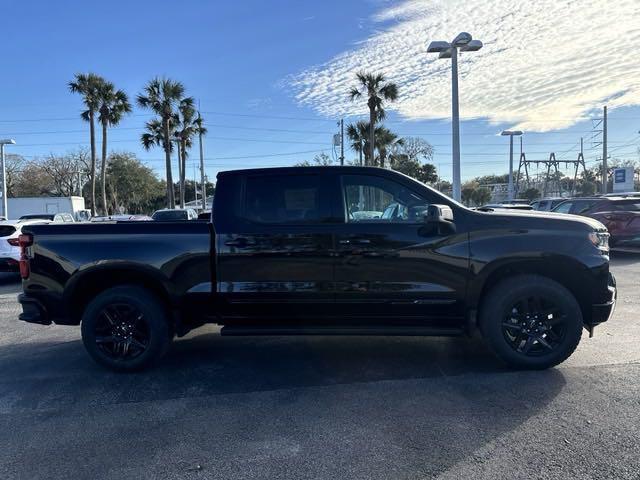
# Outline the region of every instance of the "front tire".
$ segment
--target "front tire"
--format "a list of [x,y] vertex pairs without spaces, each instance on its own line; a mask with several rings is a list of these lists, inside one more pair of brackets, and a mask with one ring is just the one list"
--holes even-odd
[[583,318],[579,304],[571,292],[559,283],[546,277],[535,275],[520,275],[507,278],[493,287],[484,301],[480,316],[480,326],[483,336],[490,347],[501,359],[511,366],[523,369],[544,369],[552,367],[566,360],[575,350],[581,338],[583,326]]
[[83,343],[88,353],[97,363],[114,371],[126,372],[144,369],[156,363],[165,353],[172,339],[167,313],[161,301],[146,289],[131,284],[108,289],[97,296],[89,303],[82,317],[81,330]]

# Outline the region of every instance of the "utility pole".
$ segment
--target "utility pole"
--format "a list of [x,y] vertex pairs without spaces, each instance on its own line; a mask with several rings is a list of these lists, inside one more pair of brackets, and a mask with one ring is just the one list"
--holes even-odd
[[605,104],[604,108],[603,119],[603,153],[602,190],[603,194],[608,193],[608,177],[607,154],[607,107]]
[[[207,204],[206,185],[205,181],[204,162],[203,150],[202,133],[202,128],[199,131],[199,145],[200,163],[201,183],[202,205],[203,210],[206,210]],[[198,112],[198,116],[200,120],[200,126],[202,126],[200,112]]]
[[340,165],[343,166],[344,164],[344,126],[343,119],[341,119],[340,122],[340,127],[341,143],[340,141],[341,148],[340,161]]

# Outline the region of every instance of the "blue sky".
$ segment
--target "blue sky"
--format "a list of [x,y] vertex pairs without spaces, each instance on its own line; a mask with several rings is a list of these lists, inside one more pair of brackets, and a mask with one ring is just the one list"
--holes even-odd
[[[364,110],[348,102],[346,93],[358,68],[382,71],[400,85],[401,102],[392,109],[387,126],[400,134],[420,136],[435,145],[434,162],[444,178],[450,178],[450,65],[423,52],[429,40],[446,39],[465,29],[486,41],[484,51],[461,58],[462,178],[507,171],[508,143],[496,134],[503,128],[523,127],[527,157],[545,159],[554,150],[559,158],[576,158],[580,136],[585,137],[585,158],[593,166],[601,151],[591,145],[593,122],[603,104],[610,104],[609,133],[611,156],[638,161],[637,149],[640,144],[640,57],[619,51],[620,60],[605,49],[608,36],[615,39],[629,31],[627,52],[640,51],[640,13],[634,0],[621,0],[602,30],[601,45],[552,48],[564,26],[578,25],[582,14],[592,23],[600,3],[583,1],[579,11],[527,8],[496,18],[489,13],[514,5],[511,0],[488,0],[482,10],[467,2],[432,0],[384,1],[380,0],[305,2],[298,1],[184,2],[152,1],[66,2],[4,0],[3,68],[0,78],[0,133],[19,142],[11,151],[29,157],[68,151],[88,143],[88,128],[79,118],[81,99],[69,93],[66,85],[76,72],[95,72],[107,78],[134,97],[151,77],[165,75],[184,83],[189,94],[198,99],[209,131],[205,144],[206,170],[210,178],[219,170],[244,167],[294,164],[323,151],[332,155],[331,140],[339,116],[354,121]],[[164,169],[161,149],[143,151],[138,140],[149,114],[138,109],[110,134],[110,149],[134,151],[161,175]],[[448,9],[454,7],[462,13],[453,17]],[[195,164],[198,152],[193,150],[190,163]]]

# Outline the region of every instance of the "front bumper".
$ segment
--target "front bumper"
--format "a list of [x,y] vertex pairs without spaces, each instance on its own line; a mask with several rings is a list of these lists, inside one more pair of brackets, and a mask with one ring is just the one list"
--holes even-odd
[[18,300],[22,307],[23,311],[19,316],[19,319],[26,322],[44,325],[50,325],[52,322],[46,309],[41,302],[34,298],[28,296],[23,293],[18,296]]
[[592,312],[590,326],[591,327],[590,332],[592,332],[592,328],[599,324],[603,323],[609,320],[613,314],[617,298],[616,280],[613,274],[609,273],[608,278],[607,295],[604,302],[592,305]]

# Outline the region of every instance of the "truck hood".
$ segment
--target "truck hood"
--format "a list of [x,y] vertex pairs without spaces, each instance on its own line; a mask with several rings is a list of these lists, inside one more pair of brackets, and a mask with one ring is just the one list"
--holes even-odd
[[532,228],[579,228],[587,230],[606,231],[606,227],[600,222],[592,218],[582,216],[558,213],[531,211],[519,211],[515,210],[509,211],[501,210],[496,210],[489,212],[475,212],[488,219],[491,218],[502,220],[515,226]]

